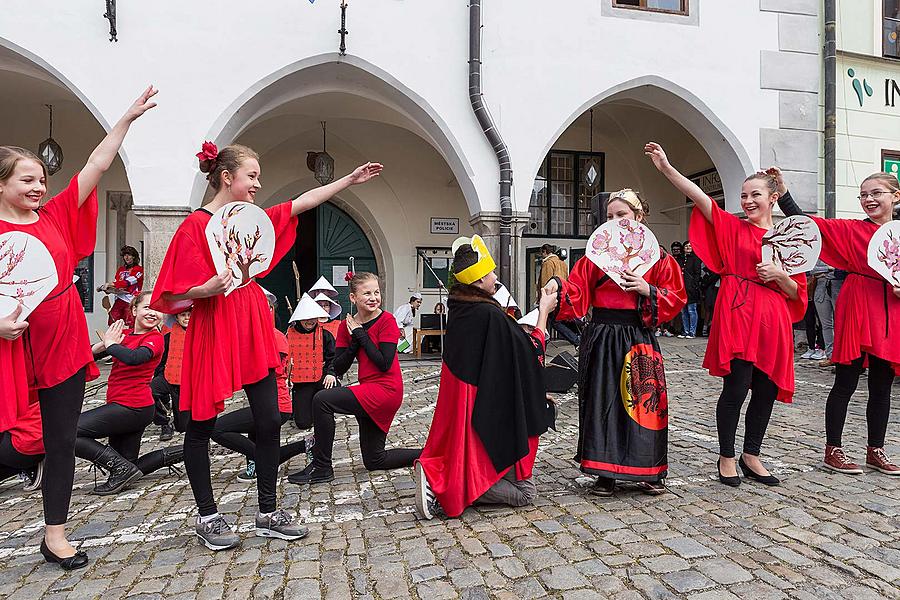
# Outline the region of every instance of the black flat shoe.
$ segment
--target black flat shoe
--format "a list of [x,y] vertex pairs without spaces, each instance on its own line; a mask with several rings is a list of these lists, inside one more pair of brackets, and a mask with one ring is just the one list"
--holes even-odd
[[291,483],[300,485],[330,482],[334,479],[334,473],[333,469],[316,469],[311,462],[307,467],[300,471],[289,475],[287,479]]
[[741,480],[739,476],[731,476],[727,477],[722,475],[720,465],[717,460],[717,469],[719,480],[721,483],[731,487],[737,487],[741,485]]
[[88,557],[86,553],[82,551],[76,551],[75,555],[65,558],[61,558],[54,554],[47,546],[45,540],[41,541],[40,551],[47,563],[53,563],[57,564],[64,570],[69,571],[85,567],[88,563]]
[[738,463],[745,477],[755,480],[768,486],[775,486],[779,485],[780,481],[778,478],[771,475],[764,476],[757,473],[750,469],[741,457]]

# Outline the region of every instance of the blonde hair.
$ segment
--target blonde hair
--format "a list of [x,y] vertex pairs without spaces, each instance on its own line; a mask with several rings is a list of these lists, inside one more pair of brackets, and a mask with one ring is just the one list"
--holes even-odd
[[755,180],[760,180],[764,182],[769,191],[770,195],[777,193],[777,182],[775,178],[767,173],[754,173],[745,179],[744,183]]
[[355,273],[349,282],[350,293],[356,293],[357,289],[365,282],[369,280],[374,280],[380,285],[380,278],[371,272],[358,272],[360,273]]
[[233,174],[238,170],[245,159],[259,159],[258,153],[246,146],[238,144],[231,144],[221,149],[214,160],[200,160],[199,167],[201,172],[207,173],[207,179],[211,187],[217,191],[221,188],[222,173],[226,170]]
[[641,197],[640,192],[630,188],[626,188],[611,194],[607,202],[607,207],[610,202],[616,200],[620,200],[626,203],[637,214],[649,215],[650,211],[649,203]]
[[22,160],[33,160],[41,166],[45,178],[48,177],[46,166],[38,156],[29,150],[20,147],[12,146],[0,146],[0,182],[5,182],[11,177],[17,164]]

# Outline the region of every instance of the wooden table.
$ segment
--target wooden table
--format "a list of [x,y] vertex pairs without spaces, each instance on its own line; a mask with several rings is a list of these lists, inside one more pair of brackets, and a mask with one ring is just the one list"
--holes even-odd
[[413,352],[416,357],[421,359],[421,343],[423,338],[430,335],[439,336],[441,335],[441,329],[421,329],[413,328]]

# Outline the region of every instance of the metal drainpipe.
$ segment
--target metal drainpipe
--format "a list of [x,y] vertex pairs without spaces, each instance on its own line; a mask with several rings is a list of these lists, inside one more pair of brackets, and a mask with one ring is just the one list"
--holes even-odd
[[510,282],[511,258],[512,210],[511,194],[512,170],[508,150],[483,100],[481,85],[481,0],[470,0],[469,8],[470,14],[469,49],[469,96],[474,113],[486,137],[496,154],[500,171],[500,251],[499,280],[512,290]]
[[836,214],[836,46],[836,0],[824,0],[825,21],[824,32],[825,43],[824,47],[825,103],[824,126],[824,171],[825,189],[824,198],[826,218],[834,218]]

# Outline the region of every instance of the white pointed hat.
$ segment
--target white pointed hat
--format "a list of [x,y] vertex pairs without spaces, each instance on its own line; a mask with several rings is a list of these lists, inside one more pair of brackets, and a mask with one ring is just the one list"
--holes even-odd
[[333,319],[337,318],[342,312],[342,308],[340,304],[336,302],[331,298],[324,293],[319,293],[314,299],[315,302],[326,301],[330,303],[328,318]]
[[534,309],[518,320],[519,325],[527,325],[533,327],[537,327],[539,313],[539,309]]
[[304,294],[290,318],[289,323],[300,320],[326,318],[328,317],[328,313],[317,304],[308,294]]
[[320,277],[307,293],[312,297],[316,297],[319,293],[323,293],[332,298],[336,298],[339,294],[337,290],[332,285],[324,276],[320,276]]
[[518,308],[518,306],[506,287],[502,284],[498,283],[498,286],[493,298],[506,310],[510,308]]

